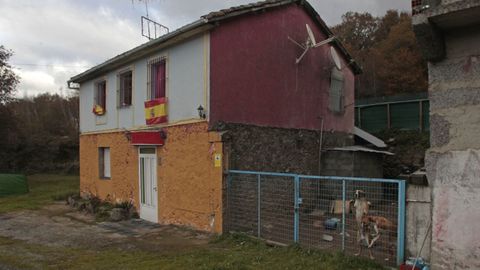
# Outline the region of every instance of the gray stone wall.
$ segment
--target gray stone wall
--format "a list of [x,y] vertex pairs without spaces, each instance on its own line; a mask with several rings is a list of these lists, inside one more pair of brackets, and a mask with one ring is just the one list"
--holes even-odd
[[480,211],[478,207],[480,203],[480,56],[480,27],[472,27],[445,33],[446,57],[441,61],[429,64],[431,133],[431,149],[427,152],[426,159],[428,180],[432,183],[432,192],[433,204],[432,213],[433,219],[431,256],[432,260],[432,269],[480,269]]
[[261,127],[247,125],[229,124],[223,129],[227,132],[222,136],[228,157],[228,167],[231,169],[256,171],[293,173],[311,175],[342,176],[352,176],[376,178],[383,178],[382,162],[383,156],[375,153],[333,151],[328,149],[353,145],[353,135],[335,132],[323,132],[322,163],[319,171],[319,147],[320,135],[318,131]]
[[[228,167],[231,169],[256,171],[294,173],[312,175],[318,175],[319,169],[319,147],[320,135],[318,131],[311,130],[291,129],[275,128],[238,124],[229,124],[222,128],[225,132],[222,137],[228,158]],[[348,146],[353,144],[353,135],[349,134],[334,132],[324,132],[323,137],[323,148]]]

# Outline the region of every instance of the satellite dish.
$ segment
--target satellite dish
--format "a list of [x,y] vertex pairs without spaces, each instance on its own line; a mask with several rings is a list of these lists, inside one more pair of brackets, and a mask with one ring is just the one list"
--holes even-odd
[[342,69],[342,66],[340,58],[338,54],[337,53],[336,49],[332,46],[331,45],[330,50],[331,57],[337,69],[340,70]]
[[[310,49],[316,48],[330,43],[334,41],[336,36],[332,36],[327,39],[324,40],[317,43],[314,35],[313,32],[308,24],[306,24],[307,36],[307,40],[302,44],[296,41],[289,37],[287,38],[290,40],[295,44],[304,50],[302,54],[296,59],[296,64],[299,64],[303,58],[307,53]],[[336,58],[338,61],[339,65],[341,65],[337,54]],[[336,56],[336,51],[331,54],[335,53]],[[335,59],[333,56],[331,57]]]
[[311,43],[309,44],[313,45],[316,45],[316,42],[315,37],[313,33],[313,32],[308,24],[306,24],[306,27],[308,35],[309,38]]

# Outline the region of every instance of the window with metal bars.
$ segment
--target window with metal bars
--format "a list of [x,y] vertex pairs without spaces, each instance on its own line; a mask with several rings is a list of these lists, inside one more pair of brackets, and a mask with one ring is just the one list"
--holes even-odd
[[119,104],[118,102],[119,107],[123,107],[130,106],[132,103],[132,84],[133,72],[130,70],[123,72],[118,75],[119,80]]
[[166,59],[162,57],[153,60],[148,62],[148,70],[147,72],[148,76],[147,81],[148,86],[147,87],[148,91],[147,96],[149,100],[152,100],[165,97],[166,93]]

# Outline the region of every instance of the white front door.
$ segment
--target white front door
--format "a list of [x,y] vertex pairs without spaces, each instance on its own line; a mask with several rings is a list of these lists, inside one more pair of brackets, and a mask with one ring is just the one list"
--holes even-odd
[[158,221],[158,209],[157,202],[158,204],[157,185],[157,164],[156,147],[139,147],[139,185],[140,197],[140,218],[146,220],[157,223]]

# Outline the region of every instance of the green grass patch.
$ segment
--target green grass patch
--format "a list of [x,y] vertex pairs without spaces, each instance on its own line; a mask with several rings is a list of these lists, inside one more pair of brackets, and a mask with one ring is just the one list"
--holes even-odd
[[31,175],[27,177],[29,189],[29,193],[21,195],[13,195],[0,198],[0,213],[3,213],[11,211],[31,209],[38,209],[53,202],[55,200],[63,200],[70,194],[79,193],[79,176],[63,175]]
[[0,259],[6,266],[27,269],[206,269],[307,269],[341,270],[345,269],[372,270],[384,268],[369,260],[344,256],[340,253],[327,253],[315,250],[309,250],[296,247],[271,247],[260,241],[241,235],[229,235],[221,237],[204,247],[182,252],[161,254],[142,250],[128,251],[113,249],[107,249],[99,250],[44,246],[31,244],[21,241],[0,237]]

